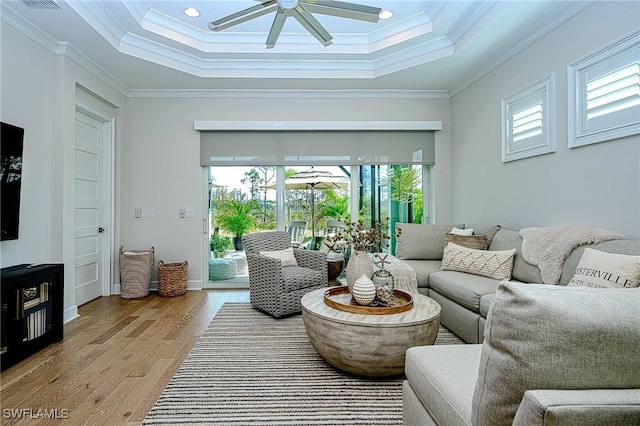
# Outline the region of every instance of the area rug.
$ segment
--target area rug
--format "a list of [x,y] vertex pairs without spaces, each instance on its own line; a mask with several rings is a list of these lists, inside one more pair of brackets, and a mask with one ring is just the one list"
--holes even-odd
[[[341,371],[326,363],[317,353],[307,338],[301,314],[279,320],[252,308],[249,303],[225,303],[192,349],[143,422],[144,425],[188,425],[197,424],[220,425],[400,425],[402,421],[402,377],[387,379],[361,378]],[[436,344],[455,344],[464,342],[441,326]]]

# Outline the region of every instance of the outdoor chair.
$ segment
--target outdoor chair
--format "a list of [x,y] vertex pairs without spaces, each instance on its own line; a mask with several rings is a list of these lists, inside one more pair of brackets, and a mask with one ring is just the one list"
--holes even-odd
[[292,248],[289,233],[281,231],[269,231],[243,235],[243,243],[249,268],[250,301],[253,307],[269,313],[275,317],[279,317],[295,313],[301,312],[301,297],[308,292],[328,285],[328,275],[326,255],[318,251],[303,250]]
[[290,221],[287,230],[290,236],[290,243],[292,247],[297,248],[301,245],[304,239],[304,235],[306,230],[306,221]]
[[335,219],[327,219],[326,223],[325,234],[326,235],[334,234],[338,232],[343,231],[346,229],[346,225],[343,221]]

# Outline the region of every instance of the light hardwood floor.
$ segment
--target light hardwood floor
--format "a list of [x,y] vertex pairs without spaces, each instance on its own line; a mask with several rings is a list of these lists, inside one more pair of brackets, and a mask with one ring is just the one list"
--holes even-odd
[[[216,313],[225,302],[249,302],[248,290],[204,290],[200,291],[188,291],[185,295],[172,298],[162,298],[153,293],[144,298],[128,300],[113,296],[96,299],[79,308],[79,317],[64,325],[64,341],[52,345],[5,371],[0,375],[1,389],[2,425],[64,424],[69,425],[139,425],[199,337],[210,323]],[[58,416],[58,420],[42,420],[37,417]]]

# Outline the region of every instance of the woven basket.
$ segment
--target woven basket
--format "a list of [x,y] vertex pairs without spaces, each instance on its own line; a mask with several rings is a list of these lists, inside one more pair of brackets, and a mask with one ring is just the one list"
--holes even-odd
[[119,256],[120,271],[121,297],[127,299],[144,297],[148,295],[151,281],[151,271],[154,261],[154,246],[147,250],[124,250],[121,245]]
[[170,297],[179,296],[185,294],[187,289],[187,271],[188,263],[186,260],[181,263],[163,263],[163,261],[159,261],[157,266],[158,270],[158,295],[165,297]]

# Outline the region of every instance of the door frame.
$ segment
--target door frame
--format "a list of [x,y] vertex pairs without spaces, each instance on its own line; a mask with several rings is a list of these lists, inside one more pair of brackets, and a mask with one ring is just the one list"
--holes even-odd
[[113,210],[115,203],[114,179],[115,157],[115,117],[80,98],[76,98],[74,122],[77,118],[77,114],[81,113],[96,119],[102,123],[102,195],[101,206],[105,231],[101,240],[101,261],[103,266],[100,274],[102,296],[109,296],[114,293],[114,283],[112,278],[115,274],[115,261],[113,257],[115,242],[115,221]]

